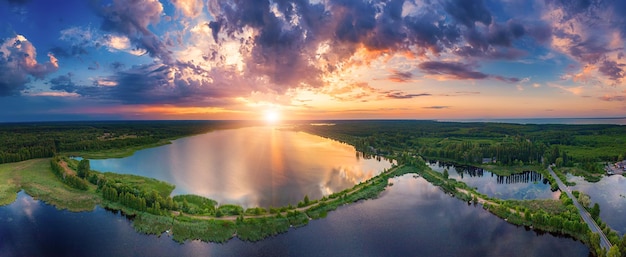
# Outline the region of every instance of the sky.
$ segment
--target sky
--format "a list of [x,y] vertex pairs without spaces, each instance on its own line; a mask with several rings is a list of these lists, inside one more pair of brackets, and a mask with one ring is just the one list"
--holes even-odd
[[0,0],[0,122],[72,120],[199,119],[262,119],[267,116],[284,119],[451,119],[585,117],[626,117],[626,1],[618,0],[322,0],[62,0]]

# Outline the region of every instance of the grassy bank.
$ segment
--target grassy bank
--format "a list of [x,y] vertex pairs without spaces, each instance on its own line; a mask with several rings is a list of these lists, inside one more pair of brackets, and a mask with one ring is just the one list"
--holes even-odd
[[[176,241],[198,240],[214,242],[225,242],[235,236],[247,241],[256,241],[288,231],[290,227],[307,225],[310,219],[318,219],[326,217],[328,213],[342,206],[359,201],[378,197],[387,187],[389,179],[406,174],[419,174],[432,184],[440,187],[444,191],[464,201],[482,203],[485,209],[513,224],[525,226],[544,231],[565,234],[590,244],[588,229],[564,194],[560,200],[538,200],[526,201],[504,200],[487,197],[462,182],[446,178],[441,173],[431,170],[422,162],[418,161],[412,166],[402,165],[395,167],[353,187],[317,200],[310,201],[300,208],[276,208],[271,212],[245,211],[241,207],[232,205],[223,205],[217,208],[225,216],[219,216],[206,210],[214,209],[216,205],[213,200],[189,195],[177,197],[174,202],[187,202],[188,211],[194,209],[202,210],[200,216],[174,211],[162,211],[154,213],[109,200],[104,200],[101,192],[93,185],[86,191],[75,190],[64,184],[52,174],[48,158],[17,163],[0,165],[0,179],[8,182],[0,187],[2,203],[7,204],[14,200],[17,192],[22,189],[35,198],[40,199],[61,209],[76,211],[91,210],[98,204],[110,209],[119,210],[133,217],[133,227],[140,233],[162,235],[165,231]],[[98,176],[102,176],[111,185],[116,183],[134,190],[152,192],[168,197],[174,186],[157,180],[131,175],[94,172]],[[70,162],[70,167],[76,166]]]
[[50,163],[50,159],[36,159],[21,162],[5,164],[0,164],[0,181],[4,182],[0,187],[0,205],[6,205],[12,203],[16,198],[18,191],[23,190],[34,198],[45,202],[54,206],[59,209],[67,209],[73,211],[84,211],[93,210],[97,204],[101,202],[101,198],[95,193],[96,188],[93,185],[87,192],[74,189],[63,183],[51,173]]
[[438,186],[444,191],[464,201],[482,204],[484,209],[512,224],[528,227],[538,231],[555,233],[572,237],[583,242],[589,246],[591,245],[591,240],[589,234],[590,230],[581,218],[576,208],[566,194],[561,194],[560,200],[504,200],[496,198],[492,198],[478,192],[473,188],[468,187],[465,183],[451,179],[447,179],[440,173],[429,170],[421,170],[419,173],[428,181],[432,184]]

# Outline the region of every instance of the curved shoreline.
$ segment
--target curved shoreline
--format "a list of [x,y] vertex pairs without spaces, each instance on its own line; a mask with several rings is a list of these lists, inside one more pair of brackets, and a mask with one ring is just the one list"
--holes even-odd
[[[442,174],[431,170],[419,158],[406,165],[395,166],[370,179],[351,188],[320,199],[309,202],[306,206],[288,208],[275,213],[267,213],[259,215],[229,215],[221,217],[185,214],[180,211],[170,211],[157,215],[144,211],[131,208],[120,203],[105,200],[94,185],[86,191],[82,191],[83,195],[95,195],[94,204],[107,208],[121,211],[127,215],[134,216],[133,226],[137,231],[142,233],[160,235],[167,231],[177,243],[196,239],[209,242],[225,242],[235,237],[248,241],[257,241],[281,233],[287,232],[289,228],[306,225],[312,219],[326,218],[327,213],[341,206],[365,199],[376,198],[388,185],[388,179],[406,174],[418,174],[432,184],[439,187],[445,192],[469,203],[481,203],[485,209],[513,224],[529,227],[539,231],[546,232],[561,233],[582,241],[586,244],[590,244],[587,233],[571,231],[545,224],[540,224],[531,218],[537,215],[544,215],[546,219],[559,215],[552,215],[540,209],[535,210],[503,200],[488,197],[463,183],[452,179],[444,178]],[[77,210],[46,199],[47,195],[35,196],[61,209]],[[79,194],[75,189],[68,188],[65,184],[65,190]],[[545,200],[553,204],[559,200]],[[64,202],[71,204],[72,200]]]

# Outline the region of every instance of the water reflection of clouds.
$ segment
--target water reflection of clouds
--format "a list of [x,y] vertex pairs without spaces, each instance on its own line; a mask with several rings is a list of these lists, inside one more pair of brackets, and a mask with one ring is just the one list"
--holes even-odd
[[222,130],[176,140],[172,144],[150,149],[137,151],[133,156],[120,159],[94,160],[91,167],[105,167],[121,173],[128,173],[142,175],[164,180],[176,185],[175,194],[196,194],[211,198],[221,203],[238,204],[248,207],[260,206],[264,207],[296,204],[306,195],[313,199],[348,188],[377,174],[392,165],[387,161],[378,161],[374,159],[356,158],[356,152],[352,146],[306,133],[276,129],[269,127],[250,127],[238,129]]
[[616,175],[604,177],[598,182],[593,183],[585,181],[582,177],[568,175],[567,180],[577,183],[572,189],[584,192],[590,196],[593,203],[598,203],[600,206],[600,217],[605,222],[613,229],[617,230],[622,235],[626,234],[626,219],[623,218],[626,213],[626,177]]
[[9,206],[12,212],[19,214],[14,216],[18,217],[22,214],[26,216],[31,223],[35,223],[36,221],[34,217],[34,214],[40,205],[39,201],[27,195],[22,191],[20,191],[17,198],[15,202]]
[[[380,236],[389,237],[394,235],[387,235],[379,228],[390,227],[396,228],[393,233],[399,235],[394,239],[421,245],[440,245],[444,247],[433,249],[426,246],[420,247],[418,255],[429,256],[568,256],[575,247],[586,248],[573,240],[557,238],[548,234],[544,235],[538,235],[531,231],[509,224],[478,206],[469,205],[444,193],[438,188],[430,184],[422,178],[412,178],[410,174],[398,178],[392,179],[394,184],[390,189],[386,190],[386,194],[375,200],[365,202],[366,207],[355,206],[349,208],[361,208],[365,215],[374,216],[382,225],[364,225],[375,231],[380,232]],[[393,246],[395,242],[389,242],[389,247]],[[407,232],[413,230],[420,232]]]

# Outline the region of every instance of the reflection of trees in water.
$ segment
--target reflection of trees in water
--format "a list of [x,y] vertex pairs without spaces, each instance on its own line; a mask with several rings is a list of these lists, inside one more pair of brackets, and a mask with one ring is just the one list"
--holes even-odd
[[527,183],[533,183],[541,181],[544,181],[542,174],[532,171],[524,171],[526,172],[511,175],[507,176],[497,176],[497,183],[500,184],[506,184]]
[[359,160],[362,158],[363,159],[369,160],[370,159],[374,159],[380,162],[382,161],[386,161],[390,163],[394,163],[394,160],[386,158],[386,157],[380,155],[372,154],[364,152],[356,151],[356,159]]
[[[542,174],[532,171],[523,171],[525,172],[510,175],[506,176],[502,176],[487,172],[489,174],[493,177],[495,176],[498,184],[507,184],[526,183],[530,183],[541,182],[544,184],[548,183],[547,179],[544,178]],[[450,163],[429,161],[430,164],[437,164],[439,168],[447,169],[449,170],[454,169],[461,179],[465,176],[474,177],[482,177],[485,175],[485,171],[481,168],[472,166],[464,165],[455,165]]]

